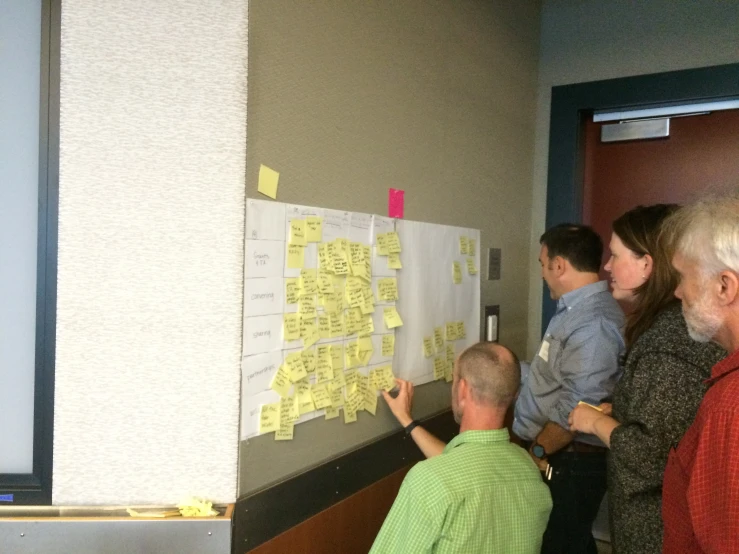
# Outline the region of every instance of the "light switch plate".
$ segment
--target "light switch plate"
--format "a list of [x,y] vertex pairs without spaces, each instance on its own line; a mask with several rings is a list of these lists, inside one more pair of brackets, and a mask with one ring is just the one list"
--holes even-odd
[[488,265],[487,280],[500,280],[501,276],[501,260],[502,256],[500,248],[488,248]]

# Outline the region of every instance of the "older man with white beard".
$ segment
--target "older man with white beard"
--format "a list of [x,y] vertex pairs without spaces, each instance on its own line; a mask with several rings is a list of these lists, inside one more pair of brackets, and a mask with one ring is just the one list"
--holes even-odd
[[714,341],[730,353],[713,368],[708,390],[702,402],[693,424],[670,454],[663,485],[664,553],[722,553],[739,552],[739,195],[701,201],[680,211],[668,226],[677,235],[677,248],[672,263],[682,279],[675,293],[682,301],[683,311],[691,338],[701,342]]

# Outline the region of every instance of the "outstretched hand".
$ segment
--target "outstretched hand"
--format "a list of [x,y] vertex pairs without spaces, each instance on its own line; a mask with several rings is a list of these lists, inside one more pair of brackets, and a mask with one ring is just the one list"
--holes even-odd
[[585,404],[578,404],[569,415],[568,422],[570,426],[570,431],[575,432],[579,432],[589,434],[595,434],[595,422],[601,418],[606,417],[600,410]]
[[395,399],[386,391],[382,391],[383,397],[394,415],[400,424],[404,427],[410,424],[413,420],[411,415],[414,386],[411,382],[401,379],[395,378],[399,391]]

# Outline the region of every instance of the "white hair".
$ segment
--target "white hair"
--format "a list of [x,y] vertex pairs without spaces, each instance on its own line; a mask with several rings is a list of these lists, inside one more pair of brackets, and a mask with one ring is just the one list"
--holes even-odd
[[729,270],[739,274],[739,190],[727,195],[707,198],[680,209],[670,224],[677,236],[676,249],[681,255],[696,262],[705,277],[712,277],[722,271]]

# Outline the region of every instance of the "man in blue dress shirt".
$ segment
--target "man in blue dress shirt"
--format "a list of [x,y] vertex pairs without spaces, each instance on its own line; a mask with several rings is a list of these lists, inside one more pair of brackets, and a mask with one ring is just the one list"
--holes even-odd
[[543,277],[557,306],[537,353],[526,374],[515,407],[513,429],[543,473],[552,494],[553,506],[542,547],[542,554],[562,553],[573,554],[597,552],[591,530],[606,488],[606,448],[595,436],[570,433],[568,423],[568,415],[580,400],[597,406],[610,397],[620,376],[619,361],[624,352],[622,333],[624,314],[608,289],[608,283],[600,280],[598,275],[603,249],[601,238],[588,226],[564,224],[549,229],[541,238],[540,263]]

